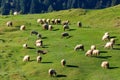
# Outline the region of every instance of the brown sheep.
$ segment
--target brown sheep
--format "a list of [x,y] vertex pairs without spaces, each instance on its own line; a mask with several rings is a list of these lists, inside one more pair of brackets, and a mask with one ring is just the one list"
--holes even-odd
[[37,50],[37,53],[38,55],[43,54],[43,55],[47,54],[47,51],[41,50]]
[[67,32],[63,32],[61,35],[62,39],[64,37],[70,37],[68,33]]

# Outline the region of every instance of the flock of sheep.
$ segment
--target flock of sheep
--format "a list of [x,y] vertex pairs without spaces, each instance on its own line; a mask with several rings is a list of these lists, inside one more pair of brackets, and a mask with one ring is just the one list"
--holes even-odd
[[[69,20],[63,21],[60,20],[62,19],[50,19],[52,20],[48,19],[38,19],[37,22],[38,24],[42,25],[42,29],[46,30],[50,30],[50,31],[54,29],[54,27],[52,25],[62,24],[63,26],[63,31],[69,30],[70,29],[69,24]],[[102,40],[103,41],[110,41],[108,42],[104,45],[104,48],[109,48],[113,49],[113,45],[115,44],[115,40],[114,38],[110,38],[109,32],[107,32],[103,35]],[[85,56],[99,56],[100,54],[100,50],[96,49],[96,45],[91,45],[90,49],[86,51]],[[43,42],[41,38],[42,38],[42,35],[40,34],[36,31],[32,31],[31,30],[30,35],[36,35],[38,39],[37,41],[36,39],[35,46],[38,47],[43,47]],[[39,64],[42,60],[42,57],[39,55],[43,54],[43,55],[47,53],[48,52],[43,50],[39,50],[37,51],[38,57],[37,55],[36,60]],[[84,49],[84,45],[83,44],[79,44],[74,47],[74,51],[82,50],[82,51],[86,50]],[[101,63],[101,67],[103,68],[107,68],[108,70],[109,66],[109,62],[108,61],[104,61]],[[48,72],[50,76],[56,76],[57,72],[53,69],[49,69]],[[26,55],[23,57],[23,61],[26,62],[30,61],[30,55]],[[61,37],[68,37],[70,36],[68,32],[63,32],[62,34],[61,32]],[[12,21],[8,21],[6,24],[8,27],[13,26],[13,25]],[[66,60],[64,59],[62,59],[60,63],[61,63],[62,66],[65,66],[66,64]],[[26,28],[26,26],[25,25],[21,25],[20,28],[20,30],[25,30]],[[78,27],[82,27],[82,23],[79,21],[78,20],[77,25]],[[28,44],[24,43],[26,44],[23,44],[23,48],[28,48]]]

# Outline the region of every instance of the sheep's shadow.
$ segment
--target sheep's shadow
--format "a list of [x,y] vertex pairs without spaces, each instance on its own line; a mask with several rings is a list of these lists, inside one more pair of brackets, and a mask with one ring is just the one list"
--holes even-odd
[[109,69],[116,69],[120,67],[118,67],[109,67]]
[[107,51],[100,51],[100,53],[107,53]]
[[42,37],[42,39],[47,39],[47,37]]
[[58,31],[60,29],[55,29],[52,31]]
[[79,66],[73,65],[66,65],[66,67],[77,68],[79,68]]
[[114,45],[120,46],[120,44],[116,44]]
[[33,60],[28,61],[30,62],[37,61],[35,59]]
[[120,48],[113,48],[113,50],[120,50]]
[[30,49],[34,49],[36,48],[30,47],[27,48]]
[[96,56],[96,58],[105,59],[111,58],[113,56]]
[[67,77],[67,75],[59,74],[55,77],[60,77],[58,78],[63,77]]
[[116,36],[112,36],[109,38],[116,38]]
[[40,62],[44,64],[50,64],[54,62],[52,62]]
[[75,31],[77,29],[69,29],[69,31]]
[[43,45],[42,48],[49,48],[48,45]]

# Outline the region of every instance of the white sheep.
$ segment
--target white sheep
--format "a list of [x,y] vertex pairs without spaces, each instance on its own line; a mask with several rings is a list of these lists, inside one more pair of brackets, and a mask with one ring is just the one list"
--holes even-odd
[[92,56],[92,51],[94,50],[88,50],[85,54],[85,56]]
[[9,27],[13,25],[12,21],[9,21],[5,24]]
[[102,38],[103,41],[108,40],[110,40],[110,37],[109,32],[105,32]]
[[66,29],[69,30],[69,26],[68,25],[64,25],[63,28],[65,32]]
[[111,42],[114,44],[115,44],[115,39],[113,38],[111,38],[110,41]]
[[95,45],[91,45],[91,50],[95,50],[96,48],[96,46]]
[[100,55],[100,51],[98,50],[93,50],[92,52],[92,56],[93,55],[97,56]]
[[84,51],[84,45],[82,44],[78,44],[80,45],[76,45],[74,48],[74,51],[76,51],[80,49]]
[[24,55],[23,61],[25,62],[30,61],[30,57],[31,56],[27,55],[25,57]]
[[28,45],[27,44],[23,44],[23,48],[28,48]]
[[20,28],[20,30],[25,30],[26,26],[25,28],[25,25],[21,25]]
[[48,28],[48,30],[51,30],[49,31],[53,30],[53,26],[51,25],[49,25]]
[[51,77],[56,76],[57,73],[56,72],[54,69],[50,69],[49,68],[48,73]]
[[36,59],[38,63],[40,63],[42,59],[42,57],[41,56],[37,56],[37,58]]
[[64,67],[66,64],[66,60],[64,59],[61,60],[61,65]]
[[107,69],[109,68],[109,62],[108,61],[104,61],[101,63],[101,67]]
[[105,48],[109,48],[113,49],[113,42],[107,42],[104,47]]

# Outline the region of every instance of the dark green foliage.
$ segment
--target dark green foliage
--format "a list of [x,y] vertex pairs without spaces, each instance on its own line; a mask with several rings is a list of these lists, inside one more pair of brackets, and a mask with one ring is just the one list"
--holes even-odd
[[6,15],[10,13],[10,11],[17,11],[23,13],[21,14],[33,13],[37,13],[48,12],[61,10],[73,8],[77,8],[92,9],[99,9],[108,7],[113,6],[119,4],[120,4],[120,1],[118,0],[0,0],[0,12],[2,15]]

